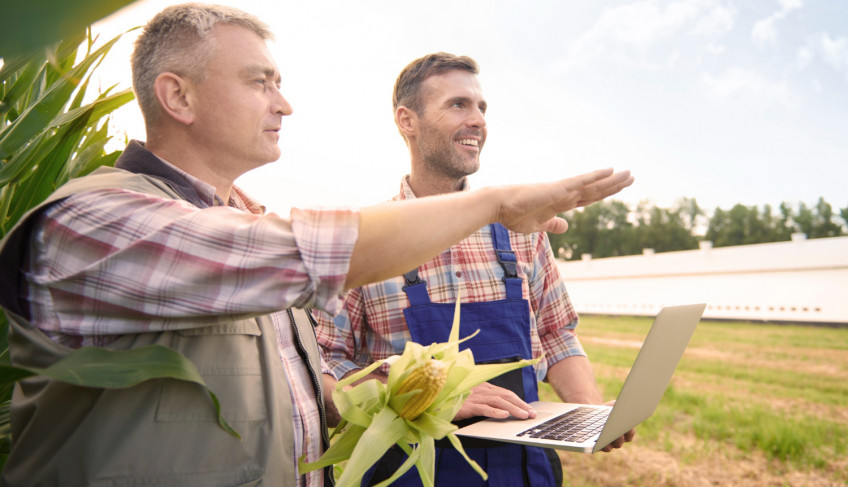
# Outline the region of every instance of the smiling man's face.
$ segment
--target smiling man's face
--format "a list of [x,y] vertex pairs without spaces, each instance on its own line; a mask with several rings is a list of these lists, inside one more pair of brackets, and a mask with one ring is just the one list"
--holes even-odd
[[476,75],[464,70],[451,70],[444,74],[432,76],[423,83],[424,106],[418,117],[418,129],[415,135],[420,152],[420,159],[426,163],[428,170],[458,180],[476,172],[480,166],[479,156],[485,142],[487,134],[485,118],[486,104],[479,81]]

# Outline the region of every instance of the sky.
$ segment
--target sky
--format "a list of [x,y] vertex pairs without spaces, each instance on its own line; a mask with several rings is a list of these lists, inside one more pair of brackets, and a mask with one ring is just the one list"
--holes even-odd
[[[437,50],[471,56],[481,65],[480,79],[487,102],[488,139],[482,152],[480,172],[470,177],[472,187],[555,180],[606,167],[631,170],[637,181],[614,198],[635,206],[639,201],[670,208],[682,198],[694,198],[707,212],[742,205],[814,204],[821,196],[835,208],[848,208],[848,2],[841,0],[763,0],[511,1],[433,0],[426,2],[375,0],[315,0],[311,2],[242,0],[222,1],[259,16],[270,25],[277,39],[269,45],[282,74],[282,91],[295,110],[283,120],[280,160],[241,176],[236,183],[274,212],[287,215],[291,206],[363,206],[387,200],[398,192],[401,177],[409,170],[409,153],[393,122],[391,94],[396,77],[409,61]],[[173,1],[147,0],[136,2],[94,25],[93,30],[104,40],[145,22]],[[125,35],[100,69],[103,86],[130,87],[129,57],[136,31]],[[140,113],[134,102],[113,115],[112,128],[117,137],[146,138]]]

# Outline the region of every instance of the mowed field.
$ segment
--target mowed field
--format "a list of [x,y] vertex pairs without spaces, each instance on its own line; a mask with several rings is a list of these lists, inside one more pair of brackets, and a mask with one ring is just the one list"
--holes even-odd
[[[611,453],[585,454],[560,452],[567,486],[848,486],[848,329],[795,325],[701,321],[665,395],[654,415],[638,427],[635,441]],[[599,385],[608,400],[616,397],[653,319],[640,317],[582,316],[578,334],[592,362]],[[543,385],[542,399],[557,400],[550,388]]]

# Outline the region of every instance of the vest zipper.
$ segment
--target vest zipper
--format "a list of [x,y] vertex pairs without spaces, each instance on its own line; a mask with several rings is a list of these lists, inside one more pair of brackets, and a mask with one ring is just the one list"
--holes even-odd
[[[319,414],[321,430],[322,449],[325,451],[329,448],[329,437],[325,410],[319,381],[316,373],[309,359],[308,354],[301,340],[298,328],[296,324],[293,312],[288,307],[287,312],[290,320],[296,348],[307,368],[311,379],[316,398],[316,402],[319,410]],[[335,485],[334,479],[332,471],[333,467],[329,466],[324,468],[324,478],[328,485],[332,486]],[[308,311],[304,310],[309,319],[311,325],[311,317]]]

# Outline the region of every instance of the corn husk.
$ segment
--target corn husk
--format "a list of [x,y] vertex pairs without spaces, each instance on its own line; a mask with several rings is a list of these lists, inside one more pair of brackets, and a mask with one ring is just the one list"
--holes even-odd
[[[299,471],[304,473],[348,461],[336,483],[340,487],[357,486],[367,470],[379,460],[389,448],[396,444],[409,456],[389,480],[379,483],[378,487],[388,485],[415,465],[424,487],[432,487],[434,483],[435,454],[434,441],[446,437],[484,481],[488,475],[477,463],[468,457],[454,431],[458,428],[451,422],[470,392],[471,388],[509,371],[537,363],[538,359],[499,364],[475,365],[471,350],[459,351],[459,344],[477,334],[479,330],[464,339],[459,340],[459,321],[460,301],[458,296],[449,341],[425,346],[408,341],[402,355],[375,362],[364,369],[338,382],[332,394],[342,419],[333,434],[334,440],[329,448],[317,461],[310,463],[299,462]],[[445,384],[431,405],[413,420],[402,418],[397,414],[418,391],[397,394],[403,380],[417,368],[431,358],[442,361],[447,370],[447,378]],[[390,363],[388,381],[384,384],[374,378],[350,388],[346,388],[385,363]]]

